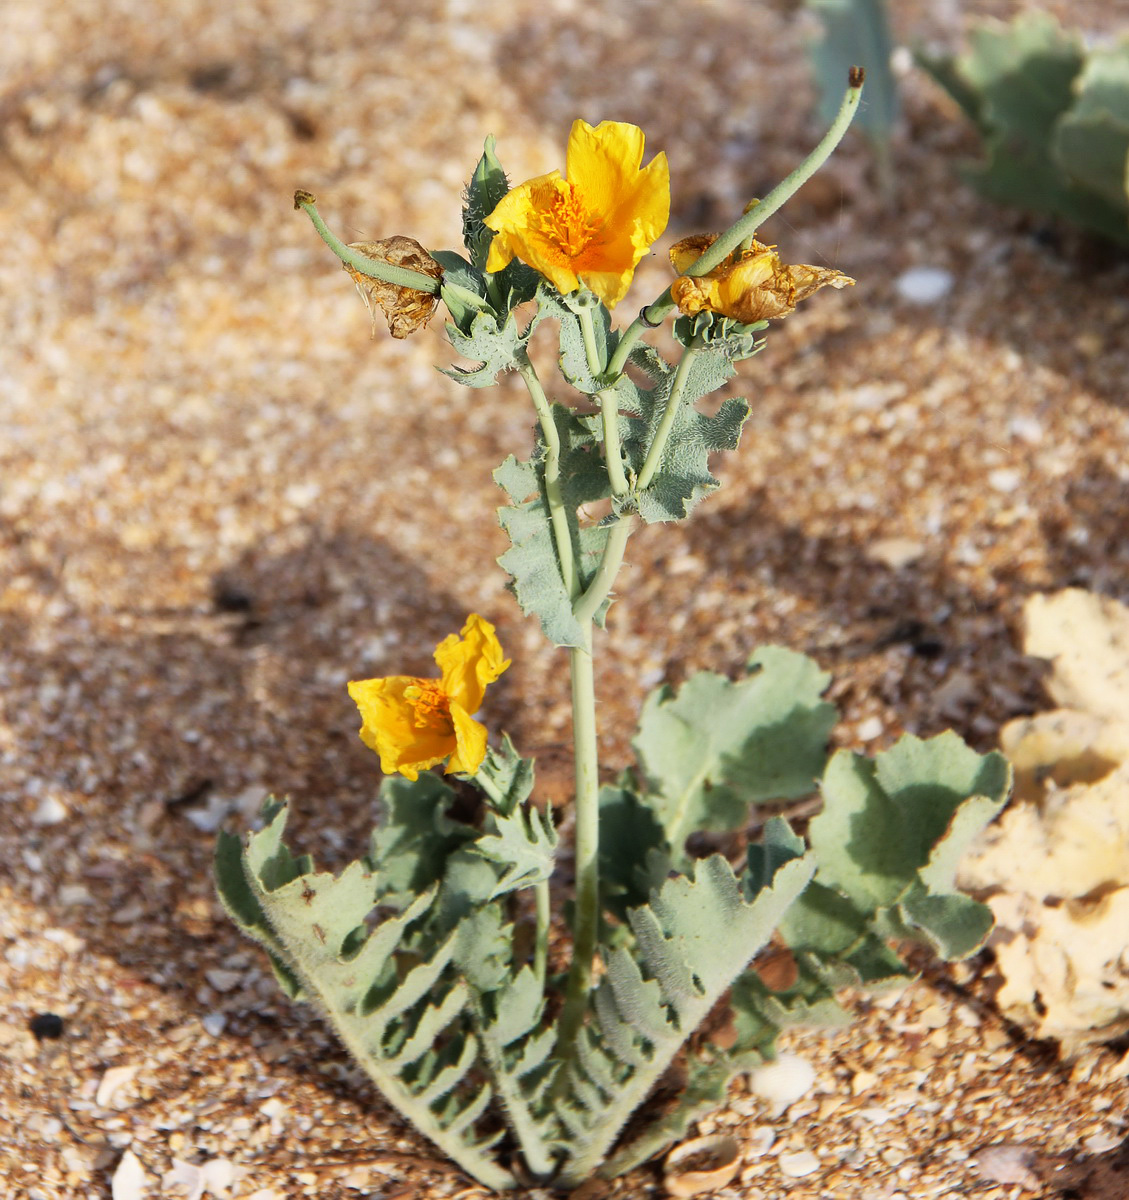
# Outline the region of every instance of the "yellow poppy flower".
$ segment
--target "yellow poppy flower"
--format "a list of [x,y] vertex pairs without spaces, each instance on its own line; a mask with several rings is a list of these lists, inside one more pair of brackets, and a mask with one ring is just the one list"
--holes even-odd
[[495,232],[486,266],[488,272],[502,271],[516,256],[550,280],[562,295],[577,289],[582,281],[610,310],[624,297],[637,264],[665,229],[669,216],[670,196],[669,169],[665,153],[658,153],[646,168],[641,169],[645,135],[636,125],[606,120],[594,128],[579,119],[572,125],[566,153],[566,179],[556,170],[511,189],[484,221]]
[[718,266],[703,276],[694,277],[683,274],[716,240],[716,235],[695,235],[678,242],[670,251],[671,262],[679,277],[671,287],[671,294],[683,314],[693,316],[704,310],[712,311],[746,324],[785,316],[794,311],[797,304],[824,286],[840,288],[854,284],[855,280],[836,271],[808,265],[783,265],[773,247],[753,241],[751,247],[734,251]]
[[450,758],[445,772],[473,775],[480,767],[487,750],[487,728],[471,717],[481,705],[486,686],[498,679],[511,663],[505,659],[493,625],[476,614],[471,614],[459,635],[451,634],[438,645],[434,656],[442,675],[438,679],[401,676],[350,682],[347,690],[362,714],[361,739],[380,756],[382,770],[387,774],[398,772],[414,781],[420,772]]

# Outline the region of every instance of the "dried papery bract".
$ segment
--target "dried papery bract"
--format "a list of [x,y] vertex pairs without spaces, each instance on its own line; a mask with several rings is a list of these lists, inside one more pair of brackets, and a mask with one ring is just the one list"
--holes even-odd
[[[342,267],[353,279],[370,313],[374,336],[376,329],[376,314],[378,307],[386,316],[392,336],[401,339],[426,326],[433,314],[438,300],[438,295],[382,281],[363,273],[346,262]],[[368,257],[396,266],[420,272],[438,280],[443,277],[443,268],[420,243],[407,236],[394,235],[384,239],[351,243],[348,247]]]

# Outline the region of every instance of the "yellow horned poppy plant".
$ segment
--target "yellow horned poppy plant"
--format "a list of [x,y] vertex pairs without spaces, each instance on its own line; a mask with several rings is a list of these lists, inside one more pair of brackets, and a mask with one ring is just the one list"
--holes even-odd
[[678,242],[670,251],[671,262],[679,277],[671,287],[671,294],[681,312],[692,317],[705,309],[747,324],[789,315],[800,301],[827,285],[839,288],[854,284],[854,280],[837,271],[808,265],[783,265],[774,247],[764,245],[754,240],[749,248],[739,248],[708,273],[697,278],[683,274],[716,240],[715,235],[695,235]]
[[471,715],[481,706],[486,686],[498,679],[511,663],[505,659],[493,625],[476,614],[470,614],[459,636],[451,634],[437,646],[434,656],[442,675],[439,679],[396,676],[348,683],[348,692],[362,713],[361,739],[381,757],[381,769],[387,774],[398,772],[414,781],[422,771],[449,758],[446,773],[476,774],[487,752],[487,729]]
[[511,189],[484,221],[495,232],[486,267],[491,273],[504,269],[515,256],[549,279],[562,294],[576,290],[582,281],[610,310],[625,296],[636,266],[668,224],[670,200],[669,170],[665,152],[657,155],[641,170],[645,134],[636,126],[607,120],[594,128],[580,119],[572,125],[566,153],[566,179],[556,170]]

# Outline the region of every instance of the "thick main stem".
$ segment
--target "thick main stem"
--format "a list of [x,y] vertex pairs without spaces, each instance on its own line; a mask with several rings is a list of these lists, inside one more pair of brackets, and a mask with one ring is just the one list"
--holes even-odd
[[572,957],[564,1004],[558,1025],[557,1060],[567,1060],[586,1013],[598,932],[599,901],[598,853],[599,849],[598,812],[599,794],[597,730],[595,715],[595,694],[592,652],[592,626],[590,621],[584,625],[584,644],[570,649],[575,781],[575,853],[576,891]]
[[610,592],[621,565],[634,520],[625,516],[610,530],[601,563],[586,592],[574,603],[574,614],[584,630],[583,643],[570,649],[575,775],[575,824],[576,902],[573,933],[573,955],[563,1008],[558,1025],[557,1059],[566,1062],[586,1015],[599,927],[599,798],[598,753],[593,656],[593,619]]

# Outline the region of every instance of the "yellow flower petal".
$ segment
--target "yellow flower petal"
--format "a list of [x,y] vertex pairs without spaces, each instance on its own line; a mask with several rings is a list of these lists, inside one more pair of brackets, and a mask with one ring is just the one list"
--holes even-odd
[[640,169],[645,136],[635,125],[606,121],[594,128],[579,119],[572,127],[566,154],[567,180],[556,171],[513,188],[484,221],[495,232],[487,262],[487,271],[501,270],[516,256],[548,278],[562,295],[577,289],[583,281],[611,309],[628,290],[636,265],[665,228],[669,215],[669,169],[665,154],[659,153],[646,168]]
[[497,680],[511,663],[505,659],[493,625],[476,614],[471,614],[461,632],[461,636],[449,635],[436,649],[435,658],[442,674],[442,687],[453,702],[469,713],[475,713],[481,705],[486,686]]
[[511,664],[505,659],[492,625],[476,614],[471,614],[459,635],[450,635],[436,648],[435,657],[443,676],[438,679],[398,676],[350,682],[347,687],[362,716],[361,739],[380,756],[382,770],[388,774],[399,772],[414,781],[422,771],[450,758],[446,771],[473,774],[478,770],[486,754],[487,730],[469,715],[480,707],[486,686],[496,680]]
[[453,703],[450,710],[454,726],[457,747],[446,768],[446,773],[458,773],[473,775],[478,771],[485,757],[487,749],[487,728],[476,720],[457,704]]
[[350,682],[348,689],[362,716],[361,739],[381,758],[381,769],[387,774],[399,772],[414,780],[420,771],[443,761],[454,749],[455,741],[453,726],[445,706],[437,707],[420,699],[421,690],[433,697],[440,681],[401,676]]

